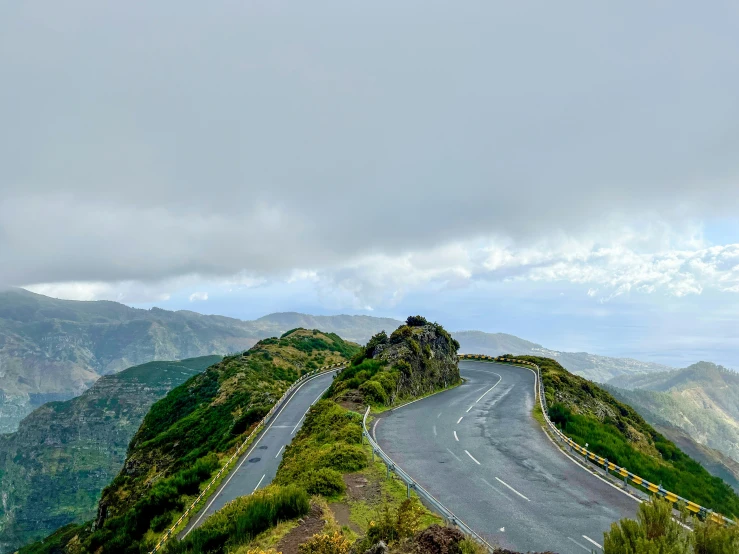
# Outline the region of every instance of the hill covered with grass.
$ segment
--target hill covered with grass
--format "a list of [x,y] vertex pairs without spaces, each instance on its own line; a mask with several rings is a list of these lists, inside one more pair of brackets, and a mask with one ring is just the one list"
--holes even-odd
[[65,401],[47,403],[27,416],[15,433],[0,436],[0,488],[3,492],[3,501],[0,505],[0,552],[7,552],[29,541],[45,536],[59,527],[74,521],[84,521],[94,516],[101,491],[121,469],[129,442],[152,404],[176,386],[221,360],[221,356],[207,356],[172,362],[152,362],[127,369],[117,374],[103,377],[79,397]]
[[279,338],[264,339],[242,354],[229,356],[176,388],[152,406],[131,441],[123,468],[102,494],[94,521],[61,529],[42,543],[26,547],[22,552],[52,552],[55,547],[68,552],[101,554],[150,552],[163,531],[174,522],[255,426],[286,390],[300,375],[323,366],[345,361],[358,352],[359,346],[344,341],[336,335],[296,328]]
[[460,383],[457,352],[460,344],[439,324],[429,322],[421,316],[412,316],[388,336],[384,331],[373,336],[364,348],[352,360],[350,365],[339,373],[326,395],[345,403],[359,405],[392,406],[404,400],[418,397]]
[[550,418],[563,432],[583,447],[587,442],[591,451],[645,479],[677,494],[730,517],[739,517],[739,496],[721,479],[712,475],[651,426],[630,406],[619,401],[601,387],[564,369],[560,364],[551,359],[531,356],[517,356],[522,359],[536,363],[541,369]]

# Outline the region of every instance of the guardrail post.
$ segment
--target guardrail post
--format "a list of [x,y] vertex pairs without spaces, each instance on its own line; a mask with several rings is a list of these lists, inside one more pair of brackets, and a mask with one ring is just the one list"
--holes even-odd
[[389,479],[390,475],[390,466],[388,463],[386,466],[386,479]]
[[410,496],[411,487],[410,483],[407,483],[407,497],[409,500]]

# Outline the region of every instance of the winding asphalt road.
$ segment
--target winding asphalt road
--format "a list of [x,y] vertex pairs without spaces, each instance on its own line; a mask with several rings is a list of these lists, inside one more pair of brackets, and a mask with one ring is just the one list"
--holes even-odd
[[549,439],[531,413],[534,403],[535,376],[529,369],[499,364],[465,361],[459,363],[461,373],[467,380],[463,385],[389,412],[376,421],[374,432],[380,447],[422,486],[491,544],[518,551],[551,551],[562,553],[602,552],[603,534],[613,522],[625,517],[635,518],[638,503],[617,488],[598,479],[566,457]]
[[282,453],[302,424],[305,415],[312,404],[316,402],[332,382],[335,370],[305,381],[286,401],[267,427],[239,460],[235,470],[231,472],[201,511],[193,517],[184,531],[180,534],[180,538],[185,537],[192,529],[201,525],[208,517],[231,501],[238,497],[247,495],[269,484],[274,478],[282,458]]

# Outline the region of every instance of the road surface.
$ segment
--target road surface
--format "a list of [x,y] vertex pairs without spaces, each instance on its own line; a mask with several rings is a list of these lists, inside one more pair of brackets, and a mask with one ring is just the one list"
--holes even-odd
[[638,503],[615,487],[603,482],[569,459],[552,443],[531,414],[534,403],[535,376],[529,369],[499,364],[463,361],[459,365],[461,373],[467,380],[463,385],[389,412],[377,420],[374,432],[380,447],[416,481],[491,544],[522,552],[551,550],[560,553],[602,552],[603,534],[612,523],[624,517],[635,518]]
[[274,478],[282,458],[282,453],[302,424],[305,415],[312,404],[316,402],[332,382],[335,370],[305,381],[289,398],[261,435],[247,450],[237,463],[236,469],[229,474],[203,509],[194,516],[184,531],[180,534],[180,538],[184,537],[194,528],[198,527],[212,514],[236,498],[247,495],[269,484]]

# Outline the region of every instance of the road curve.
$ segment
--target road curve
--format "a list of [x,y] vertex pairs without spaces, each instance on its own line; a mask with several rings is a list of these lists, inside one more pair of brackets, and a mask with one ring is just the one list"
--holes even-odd
[[458,365],[466,382],[457,388],[432,396],[380,416],[374,431],[379,446],[422,486],[491,544],[522,552],[551,550],[560,553],[600,552],[604,534],[613,522],[624,517],[635,517],[638,502],[614,487],[598,479],[566,457],[549,439],[531,414],[534,403],[535,374],[527,369],[500,364],[463,361]]
[[180,535],[181,539],[193,529],[201,525],[208,517],[231,501],[238,497],[247,495],[269,484],[274,478],[282,458],[282,453],[302,424],[305,415],[312,404],[316,402],[332,382],[335,370],[307,380],[288,398],[276,416],[268,424],[266,429],[246,451],[236,464],[236,468],[224,480],[214,495],[210,497],[206,506],[193,516],[184,531]]

